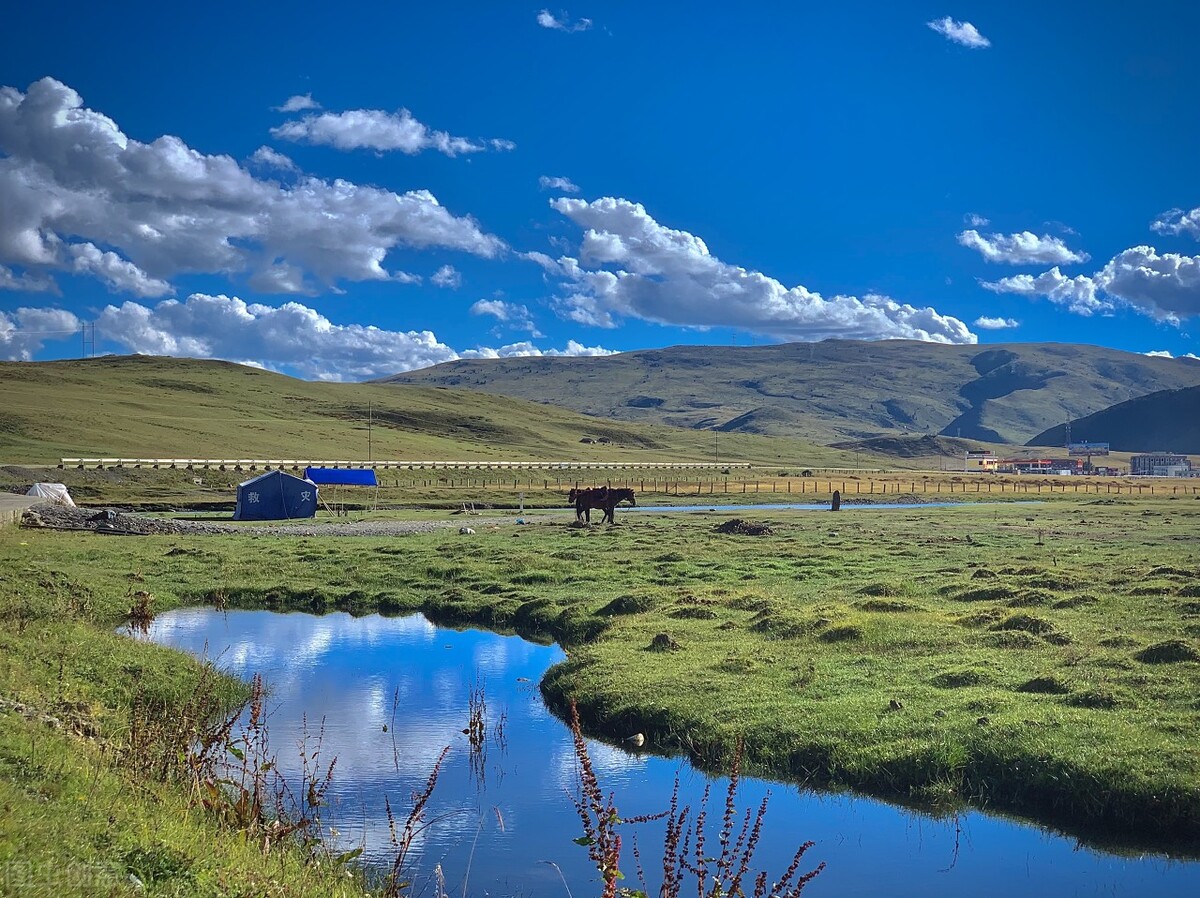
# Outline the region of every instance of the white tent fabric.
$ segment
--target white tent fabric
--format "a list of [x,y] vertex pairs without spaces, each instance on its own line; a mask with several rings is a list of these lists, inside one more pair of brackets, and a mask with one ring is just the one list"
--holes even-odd
[[35,483],[27,492],[28,496],[39,498],[48,503],[72,507],[76,507],[65,485],[56,483]]

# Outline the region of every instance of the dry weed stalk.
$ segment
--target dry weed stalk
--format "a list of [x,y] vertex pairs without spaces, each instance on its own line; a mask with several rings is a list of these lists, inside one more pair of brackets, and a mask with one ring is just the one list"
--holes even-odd
[[679,781],[676,777],[668,810],[659,814],[621,819],[610,794],[605,798],[590,760],[575,703],[570,704],[570,724],[580,773],[581,795],[574,800],[585,834],[575,842],[585,845],[602,878],[605,898],[645,898],[646,886],[637,843],[634,839],[634,857],[642,890],[619,888],[621,839],[616,827],[666,818],[659,898],[679,898],[687,873],[695,879],[697,898],[796,898],[825,867],[824,861],[806,873],[800,874],[803,857],[814,844],[810,840],[799,845],[786,871],[773,882],[765,871],[752,872],[753,859],[760,841],[770,796],[766,794],[757,809],[748,808],[738,817],[737,795],[744,752],[743,740],[737,740],[717,839],[720,846],[715,856],[710,854],[708,842],[708,807],[711,788],[706,786],[698,813],[692,819],[691,808],[679,806]]
[[421,791],[413,793],[413,805],[401,829],[397,831],[397,822],[388,799],[385,794],[385,811],[388,822],[390,839],[396,854],[390,871],[384,883],[383,895],[387,898],[399,898],[411,887],[411,879],[405,878],[408,872],[409,856],[415,841],[428,825],[425,819],[426,808],[436,786],[443,762],[449,751],[448,745],[438,755],[425,786]]

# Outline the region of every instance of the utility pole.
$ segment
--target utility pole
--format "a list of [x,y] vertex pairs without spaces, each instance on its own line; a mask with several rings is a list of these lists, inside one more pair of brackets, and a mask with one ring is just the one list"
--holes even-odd
[[718,443],[719,431],[714,428],[714,465],[719,464],[718,455]]
[[95,323],[81,322],[82,354],[82,358],[91,358],[95,357],[96,351],[95,345],[96,341],[96,327]]
[[373,460],[372,453],[372,434],[373,412],[373,406],[372,401],[369,397],[368,404],[368,460],[369,462]]

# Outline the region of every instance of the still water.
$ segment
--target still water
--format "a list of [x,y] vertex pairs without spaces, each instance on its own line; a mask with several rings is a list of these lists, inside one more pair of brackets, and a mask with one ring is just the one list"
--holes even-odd
[[[442,747],[451,747],[429,807],[429,826],[419,843],[414,892],[430,894],[433,866],[441,864],[449,893],[475,895],[588,896],[600,893],[585,849],[573,843],[582,831],[569,797],[578,787],[570,731],[546,710],[536,686],[545,669],[563,657],[561,650],[487,632],[438,629],[420,615],[399,618],[186,609],[160,615],[148,638],[211,658],[223,669],[242,678],[261,672],[269,687],[270,740],[286,775],[297,777],[301,734],[324,728],[324,753],[338,758],[325,821],[345,848],[364,846],[364,861],[387,868],[391,861],[383,799],[387,797],[402,823],[414,791],[422,788]],[[739,807],[756,806],[769,789],[771,801],[755,865],[776,877],[786,867],[798,842],[816,840],[805,859],[828,867],[805,891],[805,896],[1194,896],[1200,894],[1200,863],[1112,856],[1081,847],[1073,840],[974,812],[953,820],[936,820],[856,796],[815,794],[780,784],[747,779],[740,790]],[[682,803],[697,809],[706,778],[682,762],[628,752],[593,742],[588,745],[602,785],[624,817],[665,810],[676,774],[681,778]],[[486,693],[488,736],[485,751],[473,760],[466,734],[470,690],[481,683]],[[652,824],[639,828],[638,843],[653,895],[657,892],[656,870],[661,870],[662,831]],[[622,856],[628,885],[637,887],[631,840],[626,833]],[[715,780],[712,818],[718,817],[725,781]]]

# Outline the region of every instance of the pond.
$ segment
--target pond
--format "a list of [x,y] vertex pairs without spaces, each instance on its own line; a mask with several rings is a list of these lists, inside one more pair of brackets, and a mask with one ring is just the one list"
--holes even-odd
[[[569,729],[546,709],[536,685],[547,668],[564,656],[559,648],[486,632],[437,628],[420,615],[404,617],[287,614],[201,609],[166,612],[153,623],[147,638],[210,658],[226,671],[246,679],[260,672],[267,683],[271,745],[288,777],[298,777],[302,733],[324,729],[324,753],[338,757],[324,820],[339,845],[364,848],[363,861],[386,869],[392,861],[383,799],[386,795],[401,823],[444,746],[450,747],[428,809],[431,823],[418,842],[413,894],[433,894],[432,871],[440,863],[449,894],[468,895],[589,896],[600,894],[585,848],[572,842],[583,833],[569,796],[577,791],[577,768]],[[805,891],[805,896],[1012,896],[1200,895],[1200,863],[1110,855],[1082,847],[1073,839],[977,812],[942,821],[858,796],[821,794],[747,778],[739,792],[739,808],[756,807],[768,790],[772,795],[755,866],[777,877],[787,865],[798,843],[815,839],[805,870],[824,860],[828,867]],[[719,817],[725,780],[710,780],[682,762],[588,742],[600,782],[624,817],[665,810],[677,774],[681,780],[681,803],[698,808],[704,784],[713,782],[712,818]],[[638,828],[637,842],[653,895],[661,865],[662,829],[650,824]],[[473,755],[467,737],[469,693],[482,686],[488,720],[485,749]],[[622,867],[637,888],[631,839],[625,834]]]

